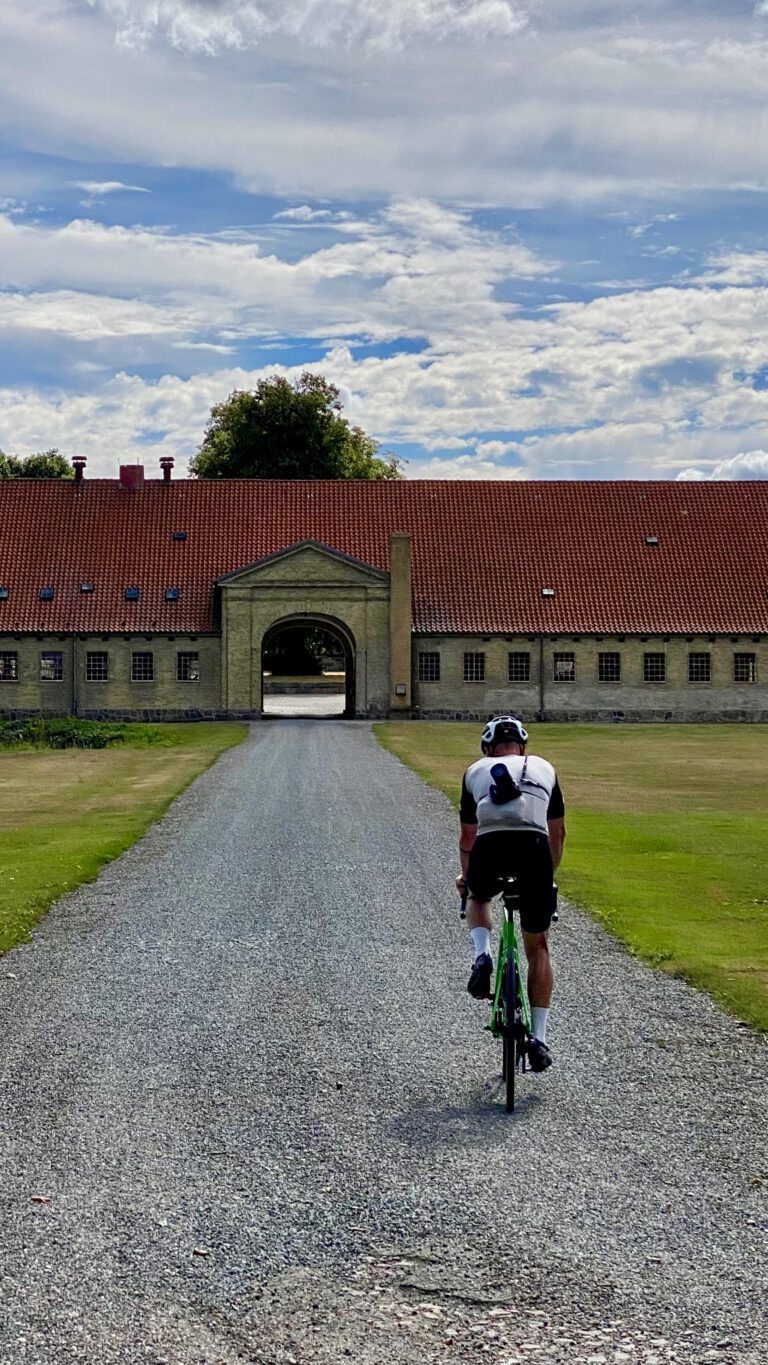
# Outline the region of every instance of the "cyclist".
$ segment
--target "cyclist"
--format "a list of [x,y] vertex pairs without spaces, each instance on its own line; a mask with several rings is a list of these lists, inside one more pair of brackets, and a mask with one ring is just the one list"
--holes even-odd
[[547,1070],[553,1060],[545,1039],[554,982],[547,935],[553,907],[553,872],[561,860],[565,836],[564,803],[555,768],[543,758],[527,753],[528,734],[518,716],[506,715],[490,719],[481,736],[482,758],[468,768],[463,779],[460,810],[461,831],[460,840],[461,875],[457,878],[458,893],[467,895],[467,914],[474,959],[467,989],[474,998],[489,998],[493,967],[490,936],[492,928],[491,901],[503,877],[514,875],[519,884],[521,925],[528,968],[527,986],[531,1008],[532,1035],[529,1048],[530,1066],[535,1071]]

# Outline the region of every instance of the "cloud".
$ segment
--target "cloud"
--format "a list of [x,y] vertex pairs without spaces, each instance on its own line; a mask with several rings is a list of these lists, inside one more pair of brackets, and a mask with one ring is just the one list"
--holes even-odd
[[128,184],[118,181],[72,181],[74,186],[85,191],[94,198],[102,198],[118,192],[127,192],[150,193],[147,188],[137,185]]
[[116,26],[118,41],[129,47],[142,47],[156,37],[167,38],[173,46],[192,51],[214,52],[222,48],[242,48],[278,34],[319,48],[343,47],[398,50],[411,42],[426,37],[437,41],[453,38],[477,40],[514,35],[528,25],[528,8],[506,0],[390,0],[383,6],[376,0],[297,0],[291,5],[282,0],[87,0],[91,7],[107,16]]
[[699,468],[686,468],[676,476],[681,480],[746,480],[755,481],[768,479],[768,450],[752,450],[719,462],[708,472]]

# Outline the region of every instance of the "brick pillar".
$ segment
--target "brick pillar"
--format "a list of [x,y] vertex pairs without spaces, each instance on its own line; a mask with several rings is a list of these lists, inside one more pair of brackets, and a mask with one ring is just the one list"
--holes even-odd
[[390,713],[394,715],[410,715],[412,705],[411,686],[412,667],[411,644],[412,612],[411,549],[411,534],[406,532],[394,532],[390,540]]

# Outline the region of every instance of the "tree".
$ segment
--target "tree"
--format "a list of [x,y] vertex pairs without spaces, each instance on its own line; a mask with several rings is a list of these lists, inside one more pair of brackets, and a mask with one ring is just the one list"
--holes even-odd
[[41,479],[46,478],[71,479],[75,476],[72,465],[55,447],[45,451],[37,452],[24,458],[6,455],[0,450],[0,479],[30,478]]
[[235,390],[225,401],[213,406],[202,444],[190,464],[191,472],[199,478],[352,479],[379,480],[400,478],[399,463],[394,456],[379,455],[379,445],[360,428],[351,426],[341,413],[338,388],[322,377],[306,372],[293,384],[279,376],[259,381],[252,391]]

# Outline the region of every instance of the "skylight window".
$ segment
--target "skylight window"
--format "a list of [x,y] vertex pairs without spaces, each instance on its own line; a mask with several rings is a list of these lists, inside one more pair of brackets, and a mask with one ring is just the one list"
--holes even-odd
[[140,591],[138,587],[130,586],[125,588],[124,593],[125,600],[132,601],[138,601],[140,596]]
[[43,601],[53,601],[55,594],[54,587],[46,586],[40,589],[39,598]]
[[165,589],[165,600],[170,601],[178,601],[180,596],[180,591],[178,587],[170,587]]
[[10,590],[6,587],[0,587],[0,600],[7,600],[10,595]]
[[175,541],[186,541],[187,537],[187,532],[182,530],[177,530],[172,532],[172,539]]
[[542,596],[547,597],[555,597],[555,589],[551,587],[542,587]]
[[94,584],[91,582],[80,582],[79,588],[81,593],[92,593],[94,590]]
[[645,543],[648,545],[658,545],[659,539],[657,535],[653,534],[647,534],[645,537]]

